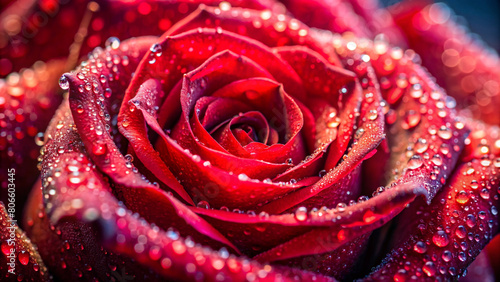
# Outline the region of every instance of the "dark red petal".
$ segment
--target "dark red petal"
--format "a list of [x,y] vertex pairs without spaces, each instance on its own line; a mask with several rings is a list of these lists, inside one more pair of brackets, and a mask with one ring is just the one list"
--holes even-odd
[[209,28],[215,28],[220,27],[224,29],[256,40],[270,47],[287,46],[305,46],[319,53],[331,63],[339,67],[340,63],[333,48],[321,45],[311,34],[309,27],[295,19],[285,15],[271,12],[270,10],[258,11],[248,9],[234,8],[223,9],[212,7],[200,6],[196,11],[169,29],[166,35],[173,35],[193,29],[201,27]]
[[389,9],[397,24],[404,32],[409,42],[410,48],[414,49],[420,56],[423,65],[436,77],[438,82],[448,93],[456,99],[459,107],[469,109],[471,115],[492,124],[499,124],[498,106],[500,102],[499,74],[500,68],[498,55],[476,39],[462,25],[457,23],[457,18],[449,8],[442,3],[434,4],[430,1],[403,1]]
[[372,38],[372,34],[363,18],[357,15],[349,1],[338,0],[334,1],[314,0],[280,0],[295,17],[305,23],[309,26],[332,31],[332,32],[337,33],[351,32],[358,37]]
[[[420,67],[406,58],[400,61],[395,52],[391,63],[399,68],[388,71],[382,67],[389,61],[379,53],[370,54],[374,68],[380,76],[389,74],[390,81],[402,73],[414,78],[410,81],[420,85],[404,92],[393,103],[403,98],[404,103],[395,104],[395,109],[403,115],[416,104],[414,97],[425,97],[417,100],[425,105],[426,112],[431,109],[426,116],[432,123],[448,125],[442,128],[435,128],[426,121],[420,121],[414,125],[415,129],[409,127],[404,128],[402,118],[398,118],[399,121],[391,122],[389,143],[392,148],[391,165],[396,168],[396,180],[383,192],[367,201],[352,206],[359,218],[355,216],[347,219],[338,230],[328,229],[324,231],[315,230],[298,237],[258,256],[261,260],[275,260],[302,255],[332,251],[342,244],[342,240],[349,240],[380,226],[401,212],[405,205],[412,202],[417,195],[425,195],[429,202],[442,186],[456,161],[467,132],[464,124],[456,121],[454,112],[445,106],[444,96],[436,87]],[[435,150],[427,162],[422,156],[422,163],[412,161],[407,163],[411,155],[406,154],[406,144],[401,150],[394,140],[409,140],[416,143],[417,138],[427,138],[431,141],[428,148],[420,145],[415,148],[415,154],[422,154],[427,150]],[[353,41],[354,45],[343,45],[339,41],[338,48],[339,54],[347,59],[352,59],[350,50],[354,49],[360,52],[359,41]],[[295,198],[297,204],[303,199],[309,197],[309,187],[293,193],[298,195],[303,191],[307,191],[300,197]],[[382,88],[384,96],[397,90],[383,83]],[[313,244],[314,238],[328,238],[324,244]],[[413,134],[415,141],[409,139]],[[440,159],[436,154],[443,154]],[[427,103],[430,99],[437,101]],[[365,110],[366,118],[370,117]],[[316,184],[312,188],[321,187]],[[423,93],[416,93],[420,89]],[[368,146],[364,144],[361,148]]]
[[[412,61],[413,57],[408,53],[404,54],[400,48],[388,49],[386,43],[375,41],[373,46],[366,48],[357,47],[356,52],[367,52],[376,74],[380,79],[382,95],[391,105],[386,115],[386,122],[388,126],[388,142],[391,153],[388,171],[393,175],[386,174],[390,177],[387,182],[401,183],[416,178],[422,178],[427,185],[428,194],[426,198],[430,201],[444,183],[452,170],[463,147],[463,142],[469,130],[457,117],[452,105],[447,103],[447,97],[444,93],[432,80],[422,67]],[[338,48],[340,55],[349,53],[348,48],[342,47]],[[359,46],[360,42],[352,41]]]
[[[244,149],[248,149],[254,145],[262,145],[263,150],[267,148],[266,144],[269,136],[269,125],[265,117],[259,111],[250,111],[232,119],[217,131],[213,133],[214,137],[223,148],[234,150],[233,154],[250,156],[250,152],[259,152],[259,146],[249,152],[242,150]],[[254,143],[249,146],[248,147],[249,143]]]
[[[133,171],[131,166],[120,151],[113,137],[118,133],[112,130],[111,117],[116,115],[116,103],[119,102],[124,90],[131,78],[131,74],[150,45],[154,42],[154,38],[145,37],[138,39],[132,39],[123,43],[120,47],[111,51],[119,63],[111,61],[104,67],[102,62],[107,54],[96,54],[96,58],[92,58],[83,66],[73,73],[62,76],[69,84],[69,102],[76,127],[79,132],[86,132],[80,136],[93,162],[116,183],[135,188],[144,187],[157,188]],[[100,70],[96,74],[90,70],[96,68],[99,64]],[[111,91],[111,95],[106,100],[106,95]]]
[[[25,233],[18,227],[17,220],[14,220],[14,211],[17,207],[6,208],[2,202],[0,205],[0,245],[1,249],[0,260],[1,265],[0,270],[0,274],[2,280],[15,281],[51,281],[48,271],[40,256],[36,247],[32,243]],[[8,212],[11,208],[12,212]]]
[[47,126],[53,113],[62,100],[62,96],[57,82],[65,67],[64,62],[60,61],[52,61],[46,64],[41,62],[36,64],[31,68],[23,70],[19,73],[12,73],[5,79],[0,79],[0,160],[0,171],[1,202],[8,203],[8,196],[7,189],[9,183],[7,173],[8,169],[15,169],[16,201],[16,216],[21,217],[23,206],[30,190],[37,178],[39,173],[36,166],[40,148],[44,141],[43,133]]
[[310,271],[333,277],[342,281],[349,281],[358,276],[358,273],[363,270],[361,267],[363,255],[361,256],[365,251],[367,246],[370,233],[369,233],[356,238],[341,246],[333,252],[300,257],[277,262],[279,264],[285,265]]
[[[296,278],[320,281],[328,281],[332,279],[320,275],[291,268],[263,265],[247,259],[229,254],[224,248],[218,252],[199,246],[190,239],[181,238],[174,230],[164,231],[155,229],[133,216],[130,211],[122,215],[112,213],[110,217],[100,217],[100,226],[106,226],[111,229],[103,233],[103,245],[111,250],[131,256],[140,263],[153,269],[166,278],[175,279],[193,279],[197,278],[210,280],[216,277],[223,277],[220,279],[242,280],[257,276],[266,281],[273,281],[278,278],[287,280]],[[118,205],[112,202],[108,202],[104,196],[97,201],[106,201],[111,209],[116,209]],[[75,216],[81,219],[86,219],[79,211]],[[195,271],[189,268],[190,265]]]
[[[394,246],[392,251],[367,279],[376,280],[391,278],[405,279],[415,275],[422,278],[448,280],[460,277],[468,266],[486,245],[497,233],[499,228],[498,211],[500,207],[499,196],[499,169],[498,154],[495,155],[488,151],[484,151],[480,158],[475,158],[468,162],[461,159],[460,163],[444,188],[433,200],[429,206],[422,201],[416,201],[411,208],[401,213],[401,218],[395,231]],[[489,136],[481,139],[484,146],[494,146],[495,139]],[[500,132],[498,128],[488,127],[487,132],[498,138]],[[474,139],[475,130],[470,134]]]
[[[69,64],[75,64],[79,57],[91,51],[96,47],[104,47],[106,40],[112,36],[122,39],[148,35],[160,35],[203,3],[209,5],[218,5],[221,0],[196,0],[164,1],[150,0],[137,2],[124,0],[114,1],[92,1],[86,0],[64,1],[44,1],[22,0],[15,3],[0,13],[0,22],[9,22],[13,24],[0,26],[0,34],[4,48],[0,48],[0,78],[13,71],[18,71],[24,67],[28,67],[38,60],[46,61],[55,58],[65,58],[70,55]],[[233,5],[255,9],[266,9],[275,10],[282,9],[272,1],[230,0],[225,2]],[[74,40],[76,33],[81,38]]]
[[492,264],[489,259],[484,249],[468,267],[466,272],[464,272],[464,276],[461,277],[459,281],[462,282],[487,281],[495,281],[494,269]]
[[[147,137],[148,136],[146,127],[144,122],[137,121],[137,123],[130,124],[130,126],[136,129],[134,138],[131,142],[132,148],[146,168],[156,176],[161,181],[174,191],[184,200],[188,203],[193,204],[192,200],[174,176],[170,170],[161,159],[158,153],[154,151]],[[129,101],[130,109],[140,108],[151,111],[160,104],[164,94],[161,89],[161,85],[159,81],[154,79],[150,79],[141,86],[136,96]]]
[[[73,120],[69,113],[68,104],[65,100],[48,130],[48,133],[55,137],[45,145],[44,158],[42,165],[42,178],[44,189],[44,194],[48,200],[47,206],[48,214],[52,221],[59,220],[67,212],[68,204],[74,203],[70,205],[74,212],[80,209],[82,201],[89,201],[94,208],[99,207],[97,211],[90,208],[87,212],[108,212],[105,208],[101,211],[102,203],[92,201],[91,199],[97,193],[111,192],[110,184],[94,166],[92,162],[87,156],[82,154],[84,148],[80,139],[75,130],[62,131],[55,125],[60,124],[69,127]],[[231,247],[232,245],[216,230],[172,196],[153,186],[139,187],[131,187],[113,183],[115,193],[128,204],[133,211],[140,211],[143,217],[150,222],[166,229],[171,226],[176,226],[182,235],[188,235],[200,242],[217,245],[221,243]],[[152,206],[151,201],[156,202],[160,201],[165,213],[158,213],[158,209],[152,210],[145,209],[142,205],[136,206],[142,201],[149,204],[146,206]],[[80,198],[74,195],[78,194],[87,199]],[[58,164],[57,168],[53,167],[56,162]]]
[[[119,118],[119,123],[120,129],[124,136],[131,139],[141,135],[136,132],[137,125],[142,125],[140,113],[128,111],[129,105],[124,103],[136,95],[138,84],[150,77],[155,77],[159,79],[163,79],[163,90],[168,94],[174,86],[182,77],[182,72],[186,72],[198,66],[211,56],[215,54],[220,50],[227,48],[237,53],[244,54],[257,63],[261,63],[262,67],[266,68],[276,79],[284,84],[286,89],[291,88],[292,92],[300,96],[304,95],[301,89],[300,80],[295,72],[286,63],[282,61],[266,47],[259,43],[227,32],[223,32],[219,30],[207,30],[193,31],[171,37],[166,38],[161,45],[157,45],[164,51],[158,52],[151,52],[145,59],[137,71],[133,81],[127,92],[121,111]],[[191,51],[188,55],[179,53],[186,48]],[[167,69],[157,70],[160,66],[166,64]],[[150,64],[152,55],[156,64]],[[243,63],[236,61],[237,66]],[[152,151],[151,147],[147,150]],[[241,169],[236,166],[235,169]],[[219,43],[212,45],[215,42]],[[177,67],[181,70],[180,73]]]
[[288,158],[295,162],[299,162],[305,157],[306,151],[300,133],[303,127],[303,115],[297,103],[288,95],[283,90],[282,85],[270,80],[262,78],[251,78],[248,79],[236,81],[217,90],[213,95],[218,97],[231,98],[242,102],[250,106],[264,115],[273,129],[277,131],[279,144],[273,145],[254,152],[250,151],[248,157],[255,158],[264,161],[275,163],[286,163]]
[[79,280],[83,279],[89,281],[96,279],[103,281],[125,279],[136,279],[146,281],[162,281],[161,277],[152,270],[139,264],[132,258],[104,249],[101,244],[97,244],[100,240],[97,227],[74,219],[62,220],[54,224],[49,221],[43,202],[42,186],[38,185],[31,192],[25,219],[26,232],[32,238],[32,242],[37,244],[40,255],[44,260],[45,264],[50,270],[50,275],[55,279],[62,281]]

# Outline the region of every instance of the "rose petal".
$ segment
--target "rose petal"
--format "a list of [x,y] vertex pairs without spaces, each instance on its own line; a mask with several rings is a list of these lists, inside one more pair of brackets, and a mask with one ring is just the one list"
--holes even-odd
[[372,34],[363,18],[356,14],[351,4],[346,1],[336,0],[338,1],[308,0],[281,0],[292,14],[298,19],[305,23],[309,26],[332,31],[332,32],[337,33],[351,32],[360,37],[371,38]]
[[[363,88],[357,83],[354,88],[344,99],[338,99],[343,102],[340,110],[340,136],[332,145],[325,166],[328,172],[323,178],[313,185],[289,194],[264,206],[261,210],[273,213],[278,213],[296,207],[306,200],[314,197],[319,198],[324,198],[324,194],[320,196],[319,192],[332,190],[336,182],[350,174],[354,168],[374,150],[385,136],[384,130],[382,109],[380,103],[380,94],[378,90],[373,72],[366,64],[358,63],[350,63],[361,78],[365,78],[372,83],[367,83]],[[292,57],[290,53],[284,53],[284,57],[295,62],[290,64],[297,68],[303,76],[308,77],[304,71],[309,68],[300,66],[314,59],[303,60],[315,54],[309,52],[293,51],[298,54],[302,53],[302,57],[296,56]],[[361,120],[359,121],[354,143],[340,164],[336,164],[346,150],[352,137],[353,128],[356,121],[354,117],[361,101]],[[305,83],[308,93],[324,91],[332,88],[337,90],[343,83],[332,81],[333,85],[327,88],[318,89],[316,85]],[[320,60],[315,68],[332,68]],[[325,201],[322,205],[332,207],[339,203]],[[349,72],[344,71],[342,77],[349,79]],[[347,191],[351,190],[352,186],[344,186],[342,190]],[[350,200],[356,198],[359,194],[353,193]],[[365,91],[365,95],[361,97],[361,88]],[[306,81],[314,81],[314,77]],[[326,91],[323,95],[327,95]]]
[[361,235],[371,231],[383,225],[402,211],[407,204],[413,201],[418,194],[424,193],[423,183],[408,184],[396,186],[367,201],[358,203],[354,205],[346,207],[342,207],[330,212],[321,213],[328,216],[324,218],[334,219],[336,224],[330,228],[316,229],[294,238],[266,252],[262,253],[254,258],[260,261],[269,261],[282,260],[301,256],[319,254],[330,252],[335,250],[342,245]]
[[[89,53],[96,47],[104,47],[106,39],[113,36],[121,39],[139,36],[162,34],[174,24],[196,9],[202,3],[209,5],[218,5],[221,0],[171,1],[161,1],[151,0],[139,2],[122,0],[116,1],[94,1],[82,0],[67,2],[43,2],[28,0],[24,0],[14,3],[0,14],[0,22],[12,21],[13,25],[0,26],[0,35],[4,38],[7,45],[0,50],[0,55],[3,59],[0,63],[0,76],[3,77],[12,71],[18,71],[24,67],[28,67],[38,60],[46,61],[50,59],[70,56],[68,63],[75,64],[81,55]],[[276,10],[274,1],[232,0],[224,2],[238,6],[256,9],[267,9]],[[74,40],[74,34],[80,35],[81,39]],[[16,18],[24,20],[18,22]],[[53,35],[56,30],[58,35]]]
[[315,272],[335,278],[344,281],[353,280],[362,269],[361,266],[363,257],[361,256],[365,251],[367,246],[370,233],[369,233],[356,238],[341,246],[333,252],[300,257],[277,262],[280,264]]
[[405,37],[399,28],[395,23],[390,12],[382,6],[381,1],[373,0],[348,0],[356,14],[364,18],[367,26],[374,35],[383,34],[393,46],[407,47],[407,45]]
[[25,224],[28,235],[33,239],[33,243],[37,244],[38,250],[54,279],[65,281],[82,279],[87,280],[98,279],[102,280],[115,279],[138,279],[148,281],[161,281],[162,279],[156,272],[139,264],[133,259],[102,248],[101,244],[96,244],[99,240],[96,227],[77,220],[62,220],[55,224],[50,222],[42,200],[43,196],[41,188],[39,184],[32,190],[25,215]]
[[293,18],[282,14],[272,13],[268,10],[258,11],[248,9],[234,8],[220,9],[220,8],[205,6],[200,6],[197,10],[172,27],[164,36],[169,35],[169,36],[197,28],[202,26],[206,28],[215,28],[219,27],[231,32],[252,38],[270,47],[287,46],[306,46],[320,54],[332,64],[339,66],[340,64],[336,54],[332,48],[327,45],[320,45],[318,41],[312,36],[308,26]]
[[[80,132],[86,132],[81,137],[93,161],[118,184],[122,184],[128,187],[149,187],[154,189],[152,185],[133,172],[130,165],[118,149],[116,138],[120,138],[110,120],[117,114],[116,105],[120,102],[121,96],[131,77],[131,73],[143,55],[155,39],[146,37],[124,41],[118,49],[109,50],[117,61],[109,61],[104,67],[102,62],[109,54],[96,53],[94,58],[90,58],[84,66],[75,73],[65,74],[63,79],[68,80],[70,92],[69,99],[76,126]],[[182,197],[189,202],[189,198],[174,177],[157,157],[146,158],[143,163],[153,162],[158,165],[151,169],[156,176]],[[100,71],[95,74],[89,70],[100,66]],[[141,160],[144,160],[144,156],[140,155]],[[98,114],[95,117],[92,113]]]
[[461,277],[459,281],[461,282],[485,281],[495,281],[495,277],[492,263],[490,261],[488,258],[487,253],[483,250],[475,259],[469,266],[466,273],[464,271],[464,276]]
[[469,33],[466,28],[457,23],[457,19],[449,7],[442,3],[433,4],[428,1],[403,1],[389,9],[395,20],[397,25],[401,28],[408,39],[410,47],[420,55],[423,65],[437,78],[438,84],[446,89],[447,93],[457,99],[457,105],[463,108],[467,107],[473,116],[492,124],[500,124],[500,117],[497,113],[497,107],[500,103],[500,79],[498,75],[500,71],[499,58],[497,54],[489,50]]
[[[103,177],[94,169],[84,170],[82,166],[91,167],[86,165],[90,160],[80,153],[83,149],[78,136],[74,130],[62,133],[58,132],[56,128],[50,127],[49,132],[53,132],[54,139],[47,143],[46,153],[42,167],[44,182],[50,176],[53,182],[49,182],[44,189],[51,205],[47,205],[48,212],[47,216],[53,224],[75,220],[86,223],[90,223],[99,229],[90,229],[98,233],[104,246],[112,251],[129,256],[140,263],[155,270],[166,278],[174,278],[185,277],[194,274],[185,266],[202,258],[209,263],[194,266],[208,277],[216,277],[214,271],[223,271],[226,276],[236,278],[251,272],[260,270],[266,267],[253,262],[232,256],[224,249],[219,252],[202,252],[203,248],[194,244],[193,240],[180,238],[178,233],[172,229],[166,232],[156,227],[152,227],[145,220],[140,220],[115,199]],[[267,268],[267,275],[293,275],[300,274],[306,277],[314,274],[291,269],[275,267]],[[156,201],[166,194],[152,193],[146,189],[134,189],[136,199],[144,201]],[[203,219],[195,223],[189,217],[194,216],[179,203],[176,207],[178,215],[191,222],[191,227],[198,228],[204,225]],[[66,124],[71,122],[67,101],[57,114],[57,119],[64,118]],[[124,197],[127,202],[135,197],[129,190]],[[65,149],[62,153],[52,148],[58,148],[63,144]],[[144,202],[137,204],[139,209],[144,210]],[[154,216],[146,211],[144,215],[149,217]],[[95,268],[104,267],[96,262]],[[169,214],[170,220],[174,220],[173,214]],[[186,235],[197,236],[190,231]],[[58,168],[53,167],[57,160]],[[77,179],[86,181],[78,183]],[[179,227],[180,233],[184,227]],[[116,193],[121,194],[120,188]],[[314,275],[317,279],[322,276]],[[133,201],[128,204],[135,205]],[[98,246],[92,241],[94,247]],[[68,147],[72,149],[69,153]]]
[[40,151],[39,147],[45,142],[43,134],[50,120],[51,116],[61,101],[62,96],[57,85],[58,80],[65,67],[63,61],[52,61],[46,64],[39,62],[31,68],[23,70],[19,73],[12,73],[5,79],[0,79],[0,113],[2,117],[0,121],[0,170],[4,172],[0,174],[0,186],[2,191],[0,200],[8,204],[8,177],[6,172],[10,169],[15,169],[16,199],[17,203],[16,210],[16,216],[21,217],[23,206],[30,190],[38,176],[38,170],[36,169],[37,159]]
[[[82,194],[82,197],[93,197],[95,193],[104,191],[111,192],[110,184],[107,183],[100,172],[94,168],[86,170],[84,166],[91,167],[95,164],[85,155],[81,154],[84,150],[79,136],[73,128],[68,131],[60,131],[55,125],[57,121],[69,127],[72,122],[72,117],[68,111],[68,104],[64,101],[47,132],[55,138],[45,145],[45,153],[42,165],[42,175],[44,190],[44,194],[51,195],[47,207],[49,215],[52,221],[58,221],[64,214],[71,213],[66,209],[71,207],[74,211],[79,210],[82,200],[72,194],[77,193]],[[227,239],[176,199],[170,195],[152,185],[144,187],[140,186],[132,187],[113,183],[115,193],[135,211],[140,209],[144,209],[143,218],[161,227],[167,228],[171,226],[176,226],[181,234],[190,236],[200,242],[215,245],[222,243],[231,246]],[[158,214],[158,210],[150,211],[136,205],[142,201],[148,202],[154,199],[157,203],[161,201],[161,206],[167,214],[162,213]],[[52,161],[57,161],[58,169],[54,168]],[[87,211],[93,215],[94,210]],[[93,203],[99,207],[100,203]]]
[[[486,152],[480,158],[476,158],[468,162],[462,160],[444,188],[433,200],[430,206],[420,201],[414,203],[411,208],[405,211],[400,217],[405,219],[397,225],[394,249],[374,271],[367,280],[378,280],[390,277],[401,279],[414,275],[436,279],[453,279],[459,278],[467,267],[498,231],[498,209],[500,205],[498,198],[498,190],[499,186],[498,177],[499,169],[493,162],[498,157]],[[494,144],[495,138],[482,138],[484,146],[490,146]],[[489,132],[498,137],[500,132],[497,128],[488,128]],[[401,261],[405,261],[405,268],[401,269]],[[434,256],[438,260],[430,260]]]
[[[242,52],[264,67],[279,81],[283,83],[286,89],[292,89],[292,94],[299,97],[303,96],[300,83],[298,77],[292,69],[261,44],[227,32],[206,29],[199,31],[191,31],[168,38],[161,44],[161,54],[158,58],[159,52],[152,52],[146,57],[137,71],[133,82],[126,92],[129,98],[125,98],[124,103],[135,94],[136,85],[148,77],[154,77],[165,73],[165,71],[157,72],[156,68],[164,64],[181,68],[181,73],[176,70],[168,71],[169,76],[161,75],[160,79],[164,79],[163,90],[168,93],[180,78],[182,72],[192,69],[218,51],[218,49],[227,48],[235,52]],[[122,126],[124,119],[128,125],[131,118],[141,120],[135,113],[127,111],[128,105],[121,108],[123,116],[119,118],[120,129],[125,136],[131,136],[128,128]],[[175,54],[177,45],[181,45],[185,48],[192,49],[191,58],[187,57],[176,63],[171,64],[171,58],[178,60],[183,57]],[[152,117],[146,120],[162,138],[167,138],[159,126],[152,126],[157,121]],[[183,151],[179,155],[186,160],[182,162],[192,162],[192,156]],[[204,167],[199,163],[190,168],[198,167],[196,170],[210,171],[213,167]],[[171,154],[181,148],[171,143],[167,154]],[[247,192],[267,198],[266,193],[258,194],[255,186]],[[285,193],[286,189],[273,190],[273,195]],[[214,183],[212,180],[202,185],[195,185],[191,187],[203,187],[207,183]],[[224,187],[233,185],[234,183],[225,181]],[[212,171],[207,177],[214,178],[216,174]],[[155,64],[150,64],[151,56],[155,57]],[[202,181],[199,177],[193,177],[189,180]],[[220,172],[219,177],[226,177],[227,173]],[[209,45],[214,40],[218,41],[218,45]],[[238,181],[236,176],[229,176]],[[220,194],[216,199],[223,199]],[[215,183],[221,183],[219,178]],[[263,183],[262,187],[269,186]],[[239,206],[234,202],[234,207]],[[218,207],[223,205],[214,204]],[[246,175],[239,178],[248,177]]]
[[3,279],[11,281],[19,280],[36,281],[51,281],[48,271],[40,256],[36,247],[31,242],[25,233],[18,227],[17,220],[14,220],[14,211],[9,212],[2,203],[0,206],[0,217],[1,223],[0,227],[1,249],[2,253],[0,257],[0,263],[2,263],[1,274]]

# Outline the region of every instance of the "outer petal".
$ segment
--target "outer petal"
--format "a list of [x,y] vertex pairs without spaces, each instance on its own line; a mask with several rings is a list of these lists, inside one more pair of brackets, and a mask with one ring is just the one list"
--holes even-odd
[[[480,158],[475,158],[468,162],[463,159],[446,185],[429,206],[420,201],[415,202],[412,207],[404,212],[395,231],[396,236],[394,249],[374,271],[367,279],[372,280],[383,280],[388,278],[403,279],[414,277],[431,280],[440,279],[446,280],[461,277],[468,266],[499,230],[498,210],[500,206],[498,194],[499,182],[498,176],[500,164],[497,159],[499,154],[494,155],[484,150]],[[487,127],[487,131],[491,135],[482,139],[482,146],[492,146],[499,135],[498,128]],[[472,139],[477,134],[480,129],[471,133]]]
[[0,261],[1,265],[0,270],[0,275],[3,281],[50,281],[49,274],[45,265],[40,257],[37,249],[23,231],[18,227],[17,220],[13,220],[13,213],[8,212],[4,205],[0,203],[0,216],[1,220],[0,231],[1,248]]
[[309,26],[327,30],[337,33],[352,32],[357,36],[370,38],[372,34],[363,18],[357,15],[349,1],[337,0],[332,1],[316,0],[282,0],[282,1],[291,13],[298,19],[304,22]]
[[437,78],[439,85],[445,88],[448,93],[457,99],[457,104],[462,108],[468,108],[471,115],[492,124],[500,124],[500,114],[498,114],[498,105],[500,105],[500,90],[499,86],[500,80],[500,61],[497,54],[469,34],[465,27],[458,24],[455,16],[446,5],[439,3],[433,4],[428,1],[403,1],[389,9],[399,27],[403,30],[409,42],[410,48],[414,49],[421,57],[423,65]]
[[0,79],[0,172],[1,201],[8,203],[7,194],[8,182],[6,173],[8,169],[16,169],[15,181],[17,206],[16,211],[16,216],[21,217],[23,205],[30,190],[39,175],[36,166],[39,153],[39,146],[43,144],[43,134],[50,120],[51,116],[61,101],[62,96],[57,85],[57,81],[64,70],[64,61],[52,61],[46,64],[38,62],[31,69],[26,69],[19,73],[12,73],[5,79]]
[[[62,58],[70,55],[70,64],[75,64],[79,57],[91,51],[96,47],[103,47],[106,40],[112,36],[120,39],[140,36],[161,34],[198,7],[202,3],[209,5],[218,5],[221,0],[190,0],[168,1],[148,0],[139,2],[122,0],[116,1],[90,0],[60,1],[45,1],[21,0],[12,4],[0,14],[0,21],[7,24],[0,25],[0,54],[2,58],[0,62],[0,76],[2,77],[13,71],[18,71],[23,67],[27,67],[39,60],[46,61],[53,58]],[[275,10],[280,9],[272,0],[230,0],[225,2],[238,6],[256,9],[265,9]],[[58,31],[55,37],[54,30]]]

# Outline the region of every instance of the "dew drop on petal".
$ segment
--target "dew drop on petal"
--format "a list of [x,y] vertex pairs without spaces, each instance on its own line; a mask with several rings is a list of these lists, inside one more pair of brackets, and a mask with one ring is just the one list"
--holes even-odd
[[432,238],[433,243],[437,246],[440,247],[444,247],[448,245],[449,243],[449,239],[447,234],[442,230],[440,230],[436,232]]
[[442,261],[449,262],[452,258],[453,257],[451,252],[447,250],[445,250],[442,254],[441,258],[444,260]]
[[295,213],[295,217],[297,221],[304,221],[306,220],[308,215],[307,212],[307,208],[305,207],[298,207]]
[[457,194],[456,199],[457,203],[462,204],[464,204],[468,202],[470,198],[469,194],[466,191],[462,190]]
[[466,237],[467,233],[467,232],[466,228],[462,225],[460,225],[460,227],[459,225],[455,231],[456,236],[462,239]]
[[417,153],[423,153],[427,150],[429,145],[428,144],[427,140],[422,138],[419,138],[415,144],[414,149]]
[[409,160],[407,164],[408,169],[415,169],[420,168],[423,164],[423,160],[421,156],[419,155],[413,155]]
[[427,246],[424,242],[420,241],[418,241],[414,246],[414,251],[421,254],[426,252],[427,250]]
[[65,75],[62,75],[59,80],[59,85],[61,89],[65,90],[69,89],[69,81]]
[[120,40],[118,38],[114,37],[111,37],[107,39],[105,43],[105,46],[110,48],[113,49],[118,49],[120,45]]
[[206,201],[200,201],[197,203],[197,207],[200,208],[206,209],[210,209],[210,206],[208,202]]
[[25,251],[21,251],[18,255],[19,262],[24,265],[27,265],[29,262],[30,257],[29,253]]
[[446,140],[450,139],[452,136],[452,130],[447,127],[443,125],[443,126],[440,127],[437,133],[439,137]]

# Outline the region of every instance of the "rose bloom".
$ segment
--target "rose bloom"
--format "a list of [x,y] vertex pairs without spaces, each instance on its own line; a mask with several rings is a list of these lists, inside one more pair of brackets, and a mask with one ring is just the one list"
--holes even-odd
[[1,1],[0,32],[0,117],[1,183],[2,190],[0,276],[3,281],[171,281],[241,281],[430,280],[493,281],[499,264],[498,249],[499,200],[500,136],[498,111],[500,86],[498,58],[465,32],[446,5],[408,0],[385,9],[375,1],[353,0],[323,1],[288,0],[174,1]]

